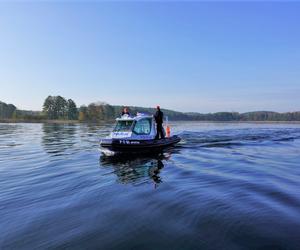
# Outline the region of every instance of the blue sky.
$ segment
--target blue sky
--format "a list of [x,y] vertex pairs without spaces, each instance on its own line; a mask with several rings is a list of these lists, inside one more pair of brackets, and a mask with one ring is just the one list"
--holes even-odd
[[49,95],[60,95],[74,100],[78,106],[96,101],[104,101],[108,103],[151,107],[159,104],[163,107],[183,111],[213,112],[220,111],[236,111],[241,112],[258,110],[291,111],[300,110],[300,2],[209,2],[122,2],[116,3],[100,2],[86,3],[82,2],[52,3],[2,3],[0,5],[0,100],[15,104],[18,108],[40,110],[44,99]]

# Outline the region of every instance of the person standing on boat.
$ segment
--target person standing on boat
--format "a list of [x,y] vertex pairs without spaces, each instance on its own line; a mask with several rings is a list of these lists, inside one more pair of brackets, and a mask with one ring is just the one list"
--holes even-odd
[[155,139],[159,139],[159,137],[162,139],[166,138],[165,137],[163,127],[163,113],[160,109],[160,106],[157,106],[157,110],[154,116],[156,122],[157,128],[157,133]]
[[130,116],[129,110],[128,107],[124,107],[122,112],[121,115],[121,116],[126,115]]

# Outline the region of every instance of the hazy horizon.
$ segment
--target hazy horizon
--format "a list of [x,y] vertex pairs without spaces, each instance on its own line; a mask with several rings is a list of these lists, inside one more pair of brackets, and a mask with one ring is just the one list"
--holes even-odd
[[0,101],[15,104],[19,109],[32,110],[41,110],[45,98],[49,95],[60,95],[74,100],[78,106],[98,101],[106,102],[112,105],[120,105],[154,107],[159,104],[163,108],[179,111],[206,113],[224,111],[244,112],[265,110],[279,112],[291,112],[300,110],[299,92],[300,66],[300,3],[294,2],[283,3],[277,2],[129,2],[110,3],[106,2],[82,3],[45,3],[16,3],[0,2],[0,90]]

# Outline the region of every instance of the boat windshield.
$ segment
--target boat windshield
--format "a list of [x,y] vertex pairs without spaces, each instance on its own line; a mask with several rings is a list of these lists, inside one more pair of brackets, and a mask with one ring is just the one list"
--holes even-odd
[[147,119],[142,119],[136,122],[133,130],[134,133],[140,135],[146,135],[150,134],[151,130],[151,118],[145,118]]
[[114,129],[114,132],[130,132],[132,129],[132,125],[134,121],[132,120],[124,121],[126,120],[120,120],[122,121],[118,121]]

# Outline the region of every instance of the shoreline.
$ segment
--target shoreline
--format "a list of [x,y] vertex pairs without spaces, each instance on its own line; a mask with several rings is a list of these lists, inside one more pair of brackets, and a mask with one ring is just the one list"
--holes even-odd
[[75,123],[83,123],[77,120],[36,120],[20,119],[0,119],[0,123],[57,123],[66,124]]
[[[99,124],[109,122],[114,122],[114,120],[106,120],[94,122],[90,121],[69,120],[42,120],[14,119],[0,119],[0,123],[39,123],[60,124]],[[266,124],[270,123],[271,124],[300,124],[300,121],[214,121],[210,120],[204,121],[203,120],[199,121],[195,120],[174,120],[168,122],[185,122],[206,123],[240,123],[242,124],[247,123]]]
[[262,123],[260,124],[275,123],[273,124],[277,123],[280,124],[278,123],[284,124],[282,123],[291,124],[300,124],[300,121],[209,121],[211,120],[204,121],[186,120],[176,120],[176,122],[189,122],[206,123],[239,123],[243,124],[248,123],[258,123],[256,124]]

